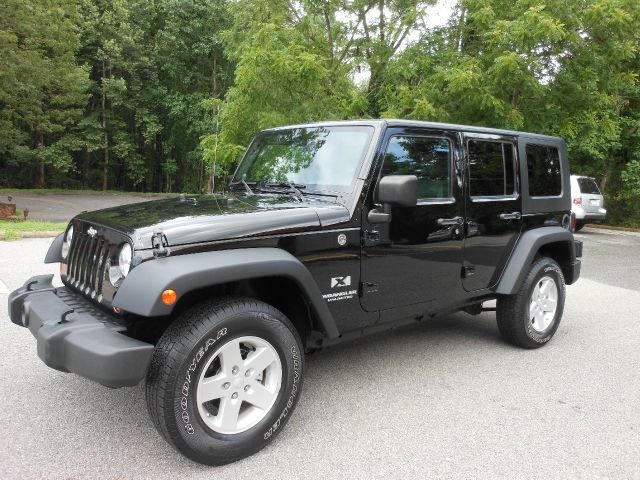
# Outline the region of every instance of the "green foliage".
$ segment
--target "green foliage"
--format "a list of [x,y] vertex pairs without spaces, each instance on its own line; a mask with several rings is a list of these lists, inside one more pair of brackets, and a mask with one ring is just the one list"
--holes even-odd
[[[78,41],[77,29],[78,15],[74,2],[66,0],[22,2],[18,0],[8,0],[0,3],[0,159],[0,163],[14,167],[18,177],[14,183],[30,183],[45,184],[44,169],[46,165],[65,173],[73,168],[72,154],[80,147],[75,129],[82,116],[82,111],[87,99],[86,91],[88,84],[87,68],[79,65],[75,57]],[[24,167],[30,165],[36,167],[29,176],[22,174]],[[0,181],[11,179],[0,177]]]
[[629,198],[640,199],[640,161],[634,160],[627,164],[621,176],[624,187],[625,185],[624,194]]
[[640,212],[626,207],[637,194],[637,162],[640,158],[640,3],[636,0],[459,0],[448,24],[430,29],[425,22],[434,0],[234,0],[46,0],[5,0],[0,6],[0,186],[90,188],[169,192],[223,189],[253,135],[263,128],[320,120],[368,117],[400,117],[518,129],[558,135],[567,139],[573,172],[596,176],[620,222],[628,217],[640,222]]

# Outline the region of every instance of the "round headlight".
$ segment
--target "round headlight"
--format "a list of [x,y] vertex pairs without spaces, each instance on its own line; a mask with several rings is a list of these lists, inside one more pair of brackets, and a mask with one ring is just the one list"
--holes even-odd
[[117,288],[124,277],[123,276],[118,266],[112,265],[110,260],[108,259],[106,263],[106,269],[108,273],[108,277],[110,282],[113,286]]
[[61,254],[63,259],[66,259],[68,255],[71,243],[73,236],[73,226],[70,226],[66,233],[65,238],[62,245]]
[[118,266],[121,273],[124,278],[129,272],[131,264],[132,258],[132,251],[131,246],[126,242],[121,248],[118,258]]

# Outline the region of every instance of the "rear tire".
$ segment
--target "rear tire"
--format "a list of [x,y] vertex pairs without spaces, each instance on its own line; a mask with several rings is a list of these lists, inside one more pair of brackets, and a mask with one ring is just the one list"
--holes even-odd
[[264,448],[282,429],[294,409],[301,392],[304,360],[302,343],[294,326],[281,312],[266,303],[246,298],[225,298],[201,303],[188,310],[175,320],[165,332],[155,348],[146,383],[146,401],[148,410],[155,426],[168,443],[190,459],[204,464],[221,465],[242,459]]
[[508,342],[521,347],[531,349],[538,348],[546,344],[554,335],[560,323],[563,311],[565,299],[565,284],[562,271],[555,261],[547,257],[542,257],[534,262],[524,280],[518,292],[512,295],[506,295],[498,298],[496,313],[497,322],[500,333]]

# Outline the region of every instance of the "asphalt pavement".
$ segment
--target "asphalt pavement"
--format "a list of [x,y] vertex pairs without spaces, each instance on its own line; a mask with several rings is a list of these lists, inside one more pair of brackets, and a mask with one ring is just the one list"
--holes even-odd
[[[8,322],[5,295],[0,287],[0,420],[3,430],[0,440],[0,477],[4,479],[146,478],[163,479],[398,478],[639,479],[640,475],[640,287],[640,234],[589,229],[576,236],[585,242],[582,279],[569,289],[564,317],[555,338],[543,348],[529,352],[503,343],[498,334],[493,313],[472,317],[462,312],[338,346],[308,357],[302,397],[288,425],[268,448],[242,461],[220,468],[200,466],[179,455],[157,434],[145,411],[143,387],[111,390],[71,374],[60,373],[45,367],[36,355],[35,342],[29,332]],[[33,239],[0,243],[0,279],[10,290],[20,286],[28,276],[57,271],[55,266],[41,264],[50,239]]]
[[0,196],[0,201],[5,202],[11,197],[11,203],[15,203],[18,209],[29,210],[29,219],[57,222],[67,222],[74,216],[84,211],[91,211],[126,204],[142,202],[162,198],[174,197],[178,194],[131,194],[112,192],[98,192],[58,193],[48,192],[36,193],[21,191],[5,192]]

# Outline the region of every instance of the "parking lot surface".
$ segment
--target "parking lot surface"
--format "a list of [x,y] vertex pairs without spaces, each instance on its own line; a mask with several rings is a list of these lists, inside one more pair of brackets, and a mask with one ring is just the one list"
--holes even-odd
[[[640,234],[587,229],[576,236],[584,241],[583,276],[577,284],[569,287],[564,317],[554,339],[545,348],[529,351],[509,346],[499,338],[493,313],[471,316],[461,313],[442,317],[329,349],[308,357],[302,398],[288,425],[270,446],[248,459],[220,468],[200,466],[180,456],[157,434],[145,411],[143,387],[111,390],[78,377],[48,369],[36,356],[34,339],[28,331],[8,322],[5,293],[0,293],[0,411],[3,433],[0,437],[0,477],[4,479],[52,478],[164,478],[205,479],[276,478],[423,478],[640,479],[640,270]],[[35,239],[0,243],[0,279],[10,290],[19,287],[29,276],[56,271],[56,266],[41,264],[50,239]]]
[[29,210],[29,219],[57,222],[66,222],[76,215],[84,211],[91,211],[126,204],[142,202],[162,198],[176,197],[178,194],[130,194],[111,192],[102,193],[98,192],[58,193],[45,192],[39,193],[18,191],[3,193],[0,201],[7,202],[10,195],[11,202],[16,204],[17,208],[23,210]]

